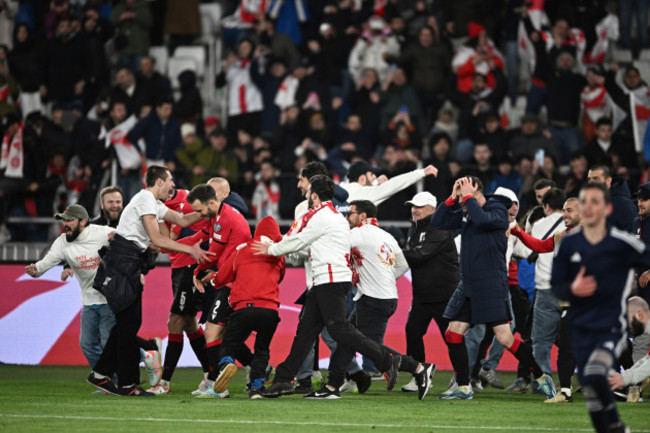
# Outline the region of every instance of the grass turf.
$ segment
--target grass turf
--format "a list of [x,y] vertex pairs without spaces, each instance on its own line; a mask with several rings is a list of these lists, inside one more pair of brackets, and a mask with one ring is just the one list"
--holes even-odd
[[[190,395],[203,376],[198,368],[177,369],[172,384],[172,394],[153,398],[121,397],[90,394],[96,389],[84,382],[90,369],[81,367],[45,367],[0,365],[0,432],[75,432],[102,431],[111,432],[132,431],[181,432],[207,429],[222,432],[386,432],[390,431],[425,432],[475,432],[479,431],[542,432],[569,432],[592,431],[582,395],[576,394],[574,404],[544,404],[542,395],[522,394],[513,395],[488,387],[471,401],[441,401],[436,398],[447,386],[451,372],[438,372],[434,379],[434,385],[423,402],[413,393],[403,393],[398,389],[411,378],[403,373],[394,391],[386,392],[383,382],[374,382],[365,395],[345,393],[340,400],[317,401],[305,400],[297,395],[279,398],[250,401],[244,391],[245,381],[244,372],[241,368],[231,381],[230,399],[212,400],[197,399]],[[648,403],[618,403],[622,418],[636,432],[650,432]],[[500,377],[506,386],[515,379],[513,373],[499,373]]]

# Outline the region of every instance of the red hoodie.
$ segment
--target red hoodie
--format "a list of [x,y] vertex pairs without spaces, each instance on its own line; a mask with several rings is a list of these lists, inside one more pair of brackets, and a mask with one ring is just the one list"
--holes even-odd
[[285,262],[284,257],[278,257],[262,255],[255,255],[251,247],[253,242],[263,240],[277,242],[282,239],[279,227],[273,217],[267,216],[260,220],[256,228],[253,239],[238,246],[220,267],[218,272],[214,274],[211,280],[213,287],[221,287],[233,281],[229,301],[233,310],[249,307],[269,308],[277,310],[280,304],[279,297],[279,284],[285,275]]

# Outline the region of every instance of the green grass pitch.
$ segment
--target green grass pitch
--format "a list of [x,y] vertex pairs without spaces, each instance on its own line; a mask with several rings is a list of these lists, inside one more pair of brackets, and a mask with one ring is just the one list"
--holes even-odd
[[[81,367],[45,367],[0,365],[0,432],[186,432],[208,431],[213,432],[418,432],[592,432],[582,394],[576,394],[574,404],[543,404],[543,396],[528,394],[508,394],[501,390],[487,388],[470,401],[441,401],[436,398],[448,383],[452,372],[437,372],[433,386],[424,401],[418,401],[416,394],[400,392],[400,387],[411,378],[403,373],[394,391],[386,392],[384,382],[374,382],[365,395],[344,393],[341,400],[312,401],[296,396],[250,401],[244,391],[245,374],[241,368],[231,382],[229,399],[215,400],[199,400],[190,395],[203,376],[198,368],[177,369],[172,384],[172,394],[153,398],[121,397],[90,394],[96,389],[84,382],[90,369]],[[650,409],[648,402],[634,404],[618,403],[623,420],[636,432],[650,432]],[[514,380],[513,373],[499,373],[506,385]]]

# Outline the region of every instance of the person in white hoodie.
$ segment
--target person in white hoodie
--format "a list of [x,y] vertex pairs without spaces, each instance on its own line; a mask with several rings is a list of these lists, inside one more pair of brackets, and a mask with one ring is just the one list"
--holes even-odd
[[[107,245],[115,229],[108,226],[88,225],[89,215],[83,206],[75,204],[70,206],[62,213],[55,214],[55,218],[63,221],[64,232],[56,239],[43,259],[34,264],[26,265],[25,272],[33,278],[39,277],[53,267],[63,262],[69,264],[72,272],[77,279],[81,288],[81,298],[84,306],[81,313],[80,344],[83,353],[91,367],[95,365],[101,354],[104,346],[115,323],[115,318],[104,296],[92,286],[100,259],[98,250]],[[64,282],[70,274],[64,273],[61,277]]]

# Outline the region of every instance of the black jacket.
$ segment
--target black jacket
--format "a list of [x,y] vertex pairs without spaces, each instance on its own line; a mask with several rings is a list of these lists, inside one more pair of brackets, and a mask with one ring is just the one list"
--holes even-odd
[[457,286],[460,279],[459,265],[457,252],[452,231],[448,230],[438,230],[431,224],[429,217],[411,224],[407,237],[407,244],[403,251],[405,257],[411,269],[412,274],[413,300],[417,302],[435,302],[448,301]]
[[[646,245],[646,247],[650,247],[650,218],[646,217],[637,217],[634,222],[634,231],[639,237]],[[638,278],[637,280],[637,295],[640,296],[648,302],[650,302],[650,284],[643,289],[638,283]],[[650,268],[637,268],[637,275],[639,276],[646,271],[650,270]]]
[[612,225],[622,230],[633,233],[633,223],[637,216],[637,207],[631,199],[630,196],[630,192],[627,183],[624,178],[618,177],[614,177],[610,188],[613,210],[607,221],[608,225]]

